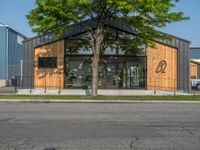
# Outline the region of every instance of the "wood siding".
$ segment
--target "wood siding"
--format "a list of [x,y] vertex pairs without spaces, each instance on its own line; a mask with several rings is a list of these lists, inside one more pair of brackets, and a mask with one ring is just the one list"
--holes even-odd
[[178,49],[171,47],[158,43],[157,42],[155,48],[152,48],[148,47],[147,50],[147,89],[164,90],[173,90],[177,89],[177,69],[178,71],[177,64],[177,50]]
[[[58,41],[44,46],[38,47],[40,48],[35,48],[34,55],[34,88],[38,88],[55,89],[63,89],[64,85],[64,41],[62,40],[63,41]],[[57,59],[57,68],[38,68],[38,57],[56,57]]]
[[198,64],[192,63],[190,63],[190,75],[191,79],[197,79],[198,77]]

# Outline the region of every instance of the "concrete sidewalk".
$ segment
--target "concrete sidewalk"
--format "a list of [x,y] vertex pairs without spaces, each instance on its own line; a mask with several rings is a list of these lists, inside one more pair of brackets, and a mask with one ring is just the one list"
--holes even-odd
[[[141,89],[131,90],[125,90],[127,89],[119,90],[118,89],[112,90],[107,90],[99,89],[98,91],[98,95],[111,96],[154,96],[152,95],[163,96],[161,95],[165,96],[170,95],[168,96],[181,95],[190,95],[192,94],[181,92],[183,91],[162,91],[156,90],[158,91],[150,90]],[[22,95],[83,95],[91,95],[91,90],[89,89],[70,89],[58,90],[54,90],[46,89],[48,90],[40,89],[19,89],[17,94]]]
[[7,102],[24,103],[178,103],[176,104],[181,103],[189,104],[193,103],[196,104],[200,104],[200,99],[199,101],[185,100],[98,100],[76,99],[0,99],[0,102]]

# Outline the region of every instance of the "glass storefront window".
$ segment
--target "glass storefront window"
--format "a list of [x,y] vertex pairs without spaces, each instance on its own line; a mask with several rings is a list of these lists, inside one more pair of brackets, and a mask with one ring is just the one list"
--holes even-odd
[[[146,50],[145,46],[142,46],[138,49],[134,49],[130,42],[134,37],[133,35],[120,31],[113,29],[109,29],[108,33],[105,35],[105,39],[101,47],[101,53],[99,65],[99,80],[98,85],[100,89],[122,89],[145,88],[146,86]],[[65,88],[91,88],[92,77],[91,60],[92,56],[91,41],[88,35],[86,33],[66,39],[65,44],[66,49],[65,50]]]
[[57,57],[38,57],[38,68],[57,68]]
[[[131,56],[129,55],[136,56],[145,56],[146,54],[146,49],[144,45],[142,45],[137,48],[134,45],[132,41],[134,40],[135,36],[124,32],[113,29],[110,28],[105,36],[105,39],[101,46],[101,54],[104,55],[124,55]],[[74,37],[68,38],[70,39],[65,40],[66,49],[65,50],[65,54],[70,55],[90,55],[94,54],[92,52],[91,40],[87,33],[83,33],[85,34],[78,35]]]
[[[99,65],[99,82],[98,84],[100,89],[122,89],[141,88],[145,88],[146,82],[146,57],[107,57],[105,58],[101,58]],[[65,68],[65,88],[91,88],[92,76],[91,64],[91,60],[90,57],[68,57],[67,59],[66,57]]]
[[146,57],[142,57],[136,58],[137,57],[132,57],[126,58],[128,57],[122,58],[118,57],[116,58],[109,58],[109,61],[105,63],[100,63],[99,71],[99,75],[101,75],[99,78],[99,88],[112,89],[120,89],[139,88],[145,88],[146,82]]
[[102,55],[126,55],[131,56],[129,55],[136,56],[145,56],[146,54],[146,49],[144,45],[141,45],[136,48],[136,47],[133,42],[136,36],[118,30],[112,29],[110,28],[105,36],[105,39],[102,45]]
[[65,48],[66,46],[65,53],[67,55],[92,55],[91,42],[91,41],[88,35],[86,34],[82,34],[74,37],[68,38],[70,39],[65,40]]
[[85,58],[72,57],[65,60],[65,88],[90,88],[91,86],[91,73],[92,75],[91,69],[91,65],[90,58],[87,57]]

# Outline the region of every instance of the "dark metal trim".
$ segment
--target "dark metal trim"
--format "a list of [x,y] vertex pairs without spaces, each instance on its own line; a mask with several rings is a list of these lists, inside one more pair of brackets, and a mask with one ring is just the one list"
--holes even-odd
[[[112,28],[125,32],[135,35],[136,35],[133,30],[131,31],[130,31],[131,29],[129,27],[122,24],[117,24],[117,22],[113,22],[115,23],[105,23],[105,26],[107,26],[111,28]],[[70,37],[73,35],[80,34],[81,32],[77,32],[73,33],[73,31],[72,32],[70,31],[66,32],[68,31],[64,31],[63,34],[64,35],[59,36],[61,37],[56,40],[59,40],[64,39],[70,36]],[[177,37],[173,35],[168,34],[160,31],[158,31],[159,33],[167,35],[175,39],[177,39],[183,41],[187,43],[191,43],[190,41]],[[45,33],[47,34],[37,36],[23,41],[24,43],[31,40],[38,38],[45,37],[47,35],[52,34],[52,32],[48,32],[50,33]],[[82,33],[86,32],[81,26],[77,24],[73,24],[72,26],[71,24],[71,28],[78,29],[76,28],[82,29],[82,32]],[[91,20],[87,20],[83,23],[87,24],[87,23],[91,24],[90,21]],[[157,42],[159,42],[159,40],[154,40]],[[95,26],[92,28],[95,29]],[[46,44],[49,43],[48,41]],[[70,34],[72,35],[69,34],[72,33],[74,34]],[[174,45],[169,45],[172,46]],[[53,41],[55,41],[54,39]]]
[[197,72],[198,70],[197,75],[198,79],[200,79],[200,64],[198,64],[198,67]]

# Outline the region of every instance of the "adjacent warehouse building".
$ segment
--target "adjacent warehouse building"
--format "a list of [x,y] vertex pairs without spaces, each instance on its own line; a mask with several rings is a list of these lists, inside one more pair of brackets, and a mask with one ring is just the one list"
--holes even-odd
[[[132,28],[116,23],[112,23],[110,24],[104,24],[109,27],[109,30],[105,42],[102,47],[102,52],[99,67],[99,89],[107,92],[110,90],[117,90],[121,92],[129,90],[140,89],[172,90],[189,91],[189,85],[190,75],[189,70],[189,48],[190,42],[181,38],[173,36],[171,41],[167,41],[159,40],[155,41],[156,48],[153,48],[145,46],[141,47],[141,49],[128,51],[130,41],[132,36],[135,36]],[[41,36],[38,36],[24,41],[23,58],[24,65],[23,70],[23,89],[80,89],[91,88],[91,63],[92,51],[90,45],[90,40],[85,30],[78,25],[72,25],[72,30],[69,32],[64,32],[62,36],[57,40],[52,33]]]
[[11,79],[16,76],[20,76],[20,61],[22,58],[22,47],[23,49],[22,41],[27,38],[26,37],[13,29],[4,24],[0,23],[0,87],[10,85],[11,83]]
[[200,46],[192,46],[191,48],[190,46],[189,56],[191,61],[190,64],[190,75],[191,79],[200,79]]

